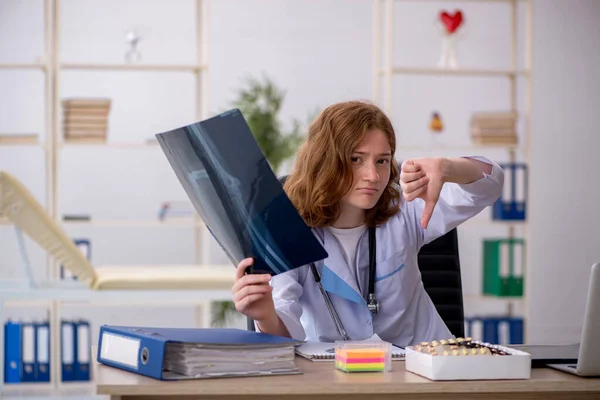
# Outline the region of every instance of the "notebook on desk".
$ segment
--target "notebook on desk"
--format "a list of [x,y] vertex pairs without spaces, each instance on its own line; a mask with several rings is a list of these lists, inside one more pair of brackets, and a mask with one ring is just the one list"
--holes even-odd
[[[335,343],[319,342],[306,342],[296,348],[296,354],[314,362],[320,362],[335,361]],[[404,361],[405,357],[405,350],[396,346],[392,346],[392,361]],[[369,341],[365,341],[366,343],[370,343]]]

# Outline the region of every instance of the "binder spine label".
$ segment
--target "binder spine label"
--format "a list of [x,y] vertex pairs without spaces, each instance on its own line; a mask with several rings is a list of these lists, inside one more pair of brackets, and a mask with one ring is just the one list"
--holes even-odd
[[123,336],[108,332],[102,332],[100,356],[103,360],[127,366],[139,370],[139,361],[138,356],[140,349],[140,339],[137,339]]

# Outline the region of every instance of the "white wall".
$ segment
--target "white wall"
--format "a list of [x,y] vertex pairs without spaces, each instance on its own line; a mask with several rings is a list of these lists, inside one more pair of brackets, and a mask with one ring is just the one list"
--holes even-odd
[[[303,119],[317,108],[345,99],[372,98],[372,0],[212,0],[210,10],[209,37],[209,112],[216,113],[228,107],[245,76],[266,73],[287,93],[282,116],[284,123],[293,118]],[[593,2],[578,2],[586,11],[564,5],[544,8],[537,2],[534,45],[536,90],[534,94],[535,118],[534,163],[531,170],[532,194],[532,232],[541,236],[531,242],[531,307],[533,311],[555,287],[542,285],[537,266],[548,264],[546,250],[580,234],[580,227],[568,219],[562,226],[574,224],[547,247],[549,232],[556,231],[553,219],[546,218],[559,202],[571,202],[563,190],[549,202],[544,196],[556,187],[546,171],[567,155],[547,156],[565,148],[573,148],[572,162],[584,162],[574,155],[589,138],[567,139],[565,134],[585,132],[572,126],[590,127],[599,95],[583,93],[582,88],[598,84],[576,68],[594,68],[600,61],[578,64],[576,55],[564,57],[565,52],[580,51],[585,58],[598,57],[585,49],[576,32],[588,28],[588,46],[599,46],[591,40]],[[140,47],[145,63],[193,63],[196,57],[194,0],[133,0],[63,0],[61,55],[63,62],[121,62],[125,51],[124,31],[135,27],[143,36]],[[87,212],[99,219],[154,219],[161,201],[186,199],[184,193],[159,149],[75,148],[62,149],[60,161],[60,212]],[[393,120],[399,136],[398,158],[427,155],[463,155],[467,150],[440,148],[425,150],[431,141],[427,128],[431,111],[440,111],[447,127],[441,141],[450,147],[469,145],[468,121],[471,111],[509,107],[508,80],[502,76],[488,78],[412,76],[393,78]],[[143,142],[155,133],[194,121],[195,81],[190,73],[63,71],[60,83],[61,96],[110,96],[113,100],[109,129],[109,142]],[[510,64],[510,8],[508,4],[467,2],[395,2],[394,60],[397,65],[435,67],[441,46],[433,22],[438,9],[461,7],[466,15],[465,31],[459,46],[459,63],[468,68],[508,68]],[[69,235],[91,237],[94,264],[151,263],[189,263],[193,262],[192,230],[185,228],[68,227]],[[44,136],[43,75],[36,71],[0,71],[0,132],[38,132]],[[34,62],[43,52],[43,0],[0,1],[0,62]],[[481,286],[481,239],[507,235],[507,227],[489,224],[490,214],[487,210],[460,231],[461,255],[468,314],[483,309],[504,312],[506,302],[480,303],[476,296]],[[40,149],[0,148],[0,167],[15,172],[44,204],[44,164]],[[0,278],[23,276],[12,230],[0,225]],[[190,323],[190,310],[167,313],[157,323]],[[37,277],[44,277],[43,253],[30,243]],[[478,152],[500,163],[509,159],[506,150],[482,150]],[[519,7],[519,50],[523,52],[523,6]],[[225,256],[213,245],[211,262],[225,262]],[[524,81],[518,81],[519,109],[523,109]],[[566,22],[557,23],[561,12],[568,14]],[[561,133],[549,141],[547,131]],[[591,260],[576,263],[584,270]],[[589,101],[579,103],[579,96],[587,96]],[[581,289],[583,274],[576,286]],[[562,83],[573,79],[573,86]]]
[[598,151],[600,144],[597,119],[600,106],[600,83],[597,76],[600,59],[600,2],[593,0],[581,0],[565,2],[557,0],[547,1],[534,2],[534,60],[533,123],[530,214],[531,236],[529,245],[530,265],[527,283],[529,321],[528,325],[529,339],[533,342],[575,342],[579,340],[591,263],[600,262],[600,190],[598,174]]

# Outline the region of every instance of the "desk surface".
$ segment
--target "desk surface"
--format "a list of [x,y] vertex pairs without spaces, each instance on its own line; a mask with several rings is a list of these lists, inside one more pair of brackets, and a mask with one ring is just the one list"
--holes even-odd
[[187,399],[199,399],[216,398],[224,400],[242,396],[246,399],[259,399],[270,395],[274,399],[284,396],[286,400],[307,398],[368,399],[374,398],[381,399],[465,399],[469,398],[494,399],[542,398],[546,400],[557,399],[600,399],[600,379],[582,378],[546,368],[532,369],[532,376],[530,380],[435,382],[405,371],[405,363],[401,361],[393,361],[393,370],[388,373],[358,373],[350,374],[335,370],[333,363],[327,362],[316,363],[297,357],[296,361],[303,374],[268,377],[229,378],[168,382],[155,380],[95,363],[95,380],[98,394],[110,395],[122,399],[154,399],[183,397]]

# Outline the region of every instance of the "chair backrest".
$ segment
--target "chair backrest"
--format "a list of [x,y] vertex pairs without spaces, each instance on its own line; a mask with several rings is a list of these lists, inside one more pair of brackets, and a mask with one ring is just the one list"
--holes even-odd
[[418,255],[418,262],[424,287],[441,317],[453,335],[460,337],[464,337],[464,311],[463,300],[457,229],[455,228],[447,233],[422,247]]
[[[460,337],[464,337],[464,312],[457,230],[456,228],[422,247],[418,255],[418,262],[424,287],[441,317],[453,335]],[[248,318],[248,329],[254,330],[254,322]],[[278,178],[282,185],[286,182],[287,176]]]

